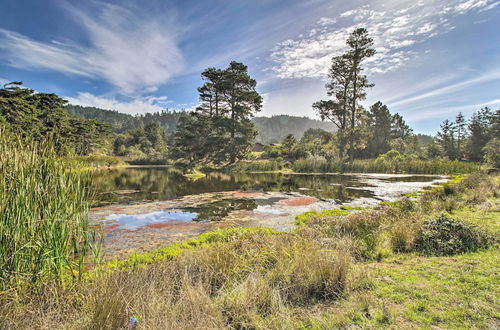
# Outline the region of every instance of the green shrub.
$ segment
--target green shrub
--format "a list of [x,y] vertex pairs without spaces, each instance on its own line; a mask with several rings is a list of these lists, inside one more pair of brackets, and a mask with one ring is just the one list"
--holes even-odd
[[481,231],[475,226],[461,222],[452,218],[444,214],[437,218],[426,221],[423,225],[421,230],[417,234],[417,238],[415,244],[415,249],[420,252],[426,255],[434,255],[438,256],[458,254],[483,248],[487,248],[490,244],[490,240],[489,236]]

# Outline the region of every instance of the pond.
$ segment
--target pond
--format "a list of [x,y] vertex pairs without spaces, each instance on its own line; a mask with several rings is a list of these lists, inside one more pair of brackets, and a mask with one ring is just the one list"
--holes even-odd
[[110,170],[97,171],[93,175],[93,183],[95,192],[94,205],[90,213],[91,222],[104,231],[106,258],[124,257],[133,252],[147,251],[198,235],[209,230],[231,226],[263,226],[279,230],[290,230],[293,226],[295,216],[306,211],[333,208],[343,205],[360,206],[372,206],[382,201],[390,201],[401,197],[401,193],[413,192],[447,179],[439,176],[370,174],[337,175],[325,174],[314,174],[242,173],[235,174],[219,173],[210,173],[205,177],[194,180],[185,177],[174,169],[163,167],[133,167]]

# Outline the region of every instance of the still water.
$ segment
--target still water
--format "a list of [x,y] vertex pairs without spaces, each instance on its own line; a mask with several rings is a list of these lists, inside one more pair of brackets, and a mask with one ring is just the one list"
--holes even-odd
[[411,175],[362,174],[344,175],[271,174],[245,173],[238,174],[210,173],[205,177],[195,180],[187,178],[173,168],[145,167],[98,171],[93,173],[94,201],[89,217],[93,224],[102,229],[105,239],[105,258],[124,258],[131,253],[148,251],[193,237],[207,231],[234,226],[261,226],[283,231],[292,229],[296,215],[307,211],[336,208],[341,205],[360,206],[373,206],[382,201],[390,201],[401,197],[401,193],[414,192],[446,179],[442,177]]
[[[376,197],[372,188],[377,186],[364,176],[356,175],[323,175],[266,173],[239,173],[235,174],[211,173],[205,177],[195,180],[187,178],[177,171],[169,168],[145,168],[126,168],[95,172],[93,180],[96,192],[96,203],[103,205],[111,203],[130,203],[159,200],[161,201],[174,199],[189,195],[230,191],[241,191],[266,192],[277,191],[287,193],[297,193],[322,199],[333,199],[343,203],[359,197]],[[405,175],[399,176],[382,175],[374,177],[378,180],[388,183],[431,182],[437,178],[436,176]]]

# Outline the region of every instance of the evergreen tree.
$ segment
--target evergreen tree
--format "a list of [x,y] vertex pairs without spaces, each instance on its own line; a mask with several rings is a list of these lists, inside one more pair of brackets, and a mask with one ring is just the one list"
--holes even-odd
[[297,145],[297,141],[293,134],[288,134],[283,141],[282,145],[282,149],[285,156],[289,158],[293,158],[294,149],[295,149]]
[[36,106],[31,98],[34,93],[34,90],[20,87],[22,83],[19,81],[4,85],[4,89],[0,89],[0,116],[10,127],[19,132],[24,136],[37,138],[41,137],[43,124],[40,119],[41,115],[41,111]]
[[455,132],[455,128],[454,123],[449,121],[450,120],[446,120],[440,125],[441,130],[438,133],[437,139],[442,149],[445,156],[452,160],[457,159],[456,145]]
[[[173,139],[173,155],[188,157],[187,166],[193,166],[198,162],[220,164],[226,162],[234,162],[245,157],[250,152],[252,143],[257,133],[250,118],[262,108],[262,98],[256,90],[256,81],[249,76],[247,65],[234,61],[224,70],[210,68],[201,73],[205,82],[203,86],[198,89],[200,97],[200,104],[190,117],[184,118]],[[200,141],[196,140],[190,141],[189,137],[192,133],[187,129],[198,129],[204,138]],[[185,144],[198,143],[201,145],[192,148]]]
[[465,142],[467,135],[467,126],[466,121],[464,117],[460,111],[456,117],[454,125],[455,126],[456,134],[456,151],[457,155],[460,159],[464,156],[464,152]]
[[368,31],[364,28],[357,28],[349,37],[347,41],[349,49],[346,55],[350,65],[350,78],[352,86],[352,93],[350,99],[350,121],[349,144],[349,159],[351,164],[353,162],[356,145],[356,135],[357,137],[356,126],[359,113],[363,111],[363,107],[358,103],[366,98],[366,94],[365,89],[374,86],[374,84],[369,83],[366,75],[362,74],[363,69],[362,65],[365,60],[375,54],[375,50],[373,48],[373,39],[368,36]]
[[491,110],[487,106],[479,111],[473,114],[469,122],[468,128],[470,133],[469,146],[469,158],[474,161],[482,161],[484,156],[484,151],[483,149],[489,140],[490,138],[490,125],[492,121],[492,114]]
[[389,142],[392,137],[392,125],[393,119],[386,105],[379,101],[370,107],[369,120],[370,138],[367,147],[366,154],[370,157],[376,157],[381,154],[385,153],[390,150]]
[[373,86],[362,72],[363,68],[362,64],[368,58],[374,55],[373,40],[369,38],[367,30],[363,28],[359,28],[352,32],[347,40],[348,50],[345,54],[332,58],[332,65],[329,72],[330,81],[326,86],[327,94],[333,97],[333,100],[314,102],[313,107],[323,119],[327,119],[333,122],[339,129],[337,134],[339,143],[339,157],[343,158],[346,145],[348,145],[350,163],[353,159],[355,150],[364,145],[362,140],[366,133],[361,125],[366,114],[363,107],[358,103],[366,98],[366,94],[365,89]]

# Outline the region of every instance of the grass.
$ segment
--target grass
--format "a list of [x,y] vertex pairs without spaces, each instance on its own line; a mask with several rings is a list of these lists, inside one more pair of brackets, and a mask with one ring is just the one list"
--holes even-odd
[[251,161],[246,161],[237,163],[230,171],[237,172],[276,172],[285,169],[285,164],[283,161],[275,160],[255,160]]
[[[0,294],[0,328],[127,328],[131,318],[138,318],[137,327],[147,329],[209,328],[266,329],[305,328],[322,329],[355,327],[368,328],[496,328],[500,326],[500,317],[497,310],[499,293],[498,212],[499,179],[483,175],[470,175],[455,180],[442,188],[424,192],[416,198],[406,198],[371,209],[348,208],[305,213],[297,218],[299,225],[293,232],[277,233],[263,228],[249,229],[235,228],[204,234],[198,238],[150,253],[135,255],[124,261],[115,261],[95,270],[82,280],[65,286],[49,281],[36,292],[5,291]],[[417,242],[428,221],[439,217],[444,213],[463,223],[476,225],[496,237],[491,243],[472,252],[459,253],[451,256],[431,257],[421,251]]]
[[108,167],[123,166],[127,164],[118,157],[113,156],[101,155],[90,155],[88,156],[74,156],[65,158],[62,160],[67,168],[76,169],[93,169],[103,167]]
[[183,174],[183,176],[184,176],[190,179],[195,180],[205,177],[206,175],[205,173],[194,170],[192,173]]
[[347,164],[336,162],[330,162],[325,159],[308,158],[306,159],[299,159],[294,162],[292,167],[295,172],[308,173],[318,172],[325,173],[337,173],[341,172],[354,173],[398,173],[421,174],[464,174],[477,172],[481,169],[481,165],[477,163],[469,162],[438,160],[426,160],[410,159],[390,161],[392,160],[371,159],[361,160],[363,159],[354,160],[352,164]]
[[15,137],[7,130],[0,128],[0,277],[1,281],[0,289],[6,289],[18,286],[38,285],[44,281],[56,278],[61,282],[69,274],[80,273],[84,264],[84,258],[89,248],[87,211],[88,207],[88,191],[81,174],[68,171],[51,146],[51,142],[27,142]]

